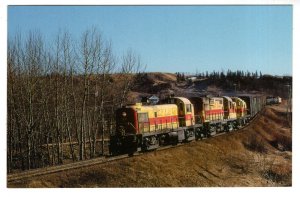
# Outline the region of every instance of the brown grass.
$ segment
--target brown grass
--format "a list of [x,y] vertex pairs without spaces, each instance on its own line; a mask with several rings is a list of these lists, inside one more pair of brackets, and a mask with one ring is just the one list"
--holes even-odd
[[291,128],[287,128],[283,121],[279,121],[283,115],[277,113],[271,108],[267,108],[263,115],[257,119],[248,127],[238,132],[234,132],[214,138],[190,143],[183,146],[158,152],[154,151],[140,156],[101,165],[68,171],[50,175],[32,178],[21,182],[10,183],[8,187],[217,187],[240,186],[292,186],[291,141]]
[[245,147],[249,150],[251,151],[255,151],[259,153],[267,153],[267,149],[264,143],[264,141],[262,137],[252,135],[248,137],[247,141],[243,142]]

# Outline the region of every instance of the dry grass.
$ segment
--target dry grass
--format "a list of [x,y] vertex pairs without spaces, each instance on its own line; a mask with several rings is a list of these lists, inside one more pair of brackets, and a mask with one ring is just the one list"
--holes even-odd
[[267,153],[267,149],[265,143],[264,145],[264,141],[262,137],[259,137],[257,136],[252,135],[248,137],[247,141],[243,142],[245,147],[251,151],[255,151],[259,153]]
[[284,121],[278,121],[284,116],[269,108],[265,111],[263,116],[255,120],[255,122],[241,132],[233,132],[226,135],[201,141],[193,142],[177,148],[158,152],[154,151],[139,157],[135,157],[106,164],[80,169],[67,171],[55,174],[44,176],[34,178],[17,183],[10,184],[9,187],[217,187],[240,186],[291,186],[292,169],[291,158],[291,129],[285,127]]

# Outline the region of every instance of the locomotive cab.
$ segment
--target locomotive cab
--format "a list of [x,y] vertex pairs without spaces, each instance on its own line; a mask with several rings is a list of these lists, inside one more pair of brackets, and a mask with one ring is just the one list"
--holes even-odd
[[194,107],[192,103],[188,99],[181,97],[173,97],[168,100],[168,103],[175,104],[176,104],[178,108],[178,112],[179,124],[180,127],[191,126],[195,124],[194,111]]
[[236,104],[230,97],[224,96],[223,95],[224,105],[224,119],[236,119]]
[[209,98],[203,97],[193,97],[189,98],[194,107],[194,111],[195,121],[196,124],[201,124],[205,122],[205,110],[209,110]]
[[232,99],[236,104],[236,114],[237,118],[240,118],[246,116],[247,112],[247,107],[246,102],[241,99],[237,97],[232,97]]

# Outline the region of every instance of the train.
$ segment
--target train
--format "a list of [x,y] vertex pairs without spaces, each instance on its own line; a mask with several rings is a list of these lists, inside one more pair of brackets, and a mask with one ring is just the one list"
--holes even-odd
[[266,99],[266,105],[281,104],[282,102],[282,98],[278,96],[267,96]]
[[110,155],[128,154],[132,155],[136,152],[154,150],[162,146],[188,142],[205,138],[224,132],[229,132],[244,127],[266,104],[266,97],[262,95],[240,95],[232,97],[224,96],[213,96],[191,97],[187,98],[183,97],[170,97],[154,105],[147,105],[140,103],[125,106],[116,110],[116,131],[110,135],[109,151]]

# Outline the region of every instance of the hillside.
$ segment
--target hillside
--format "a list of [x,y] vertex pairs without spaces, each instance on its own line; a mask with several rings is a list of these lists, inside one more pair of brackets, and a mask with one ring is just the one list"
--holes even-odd
[[206,75],[208,76],[201,75],[192,77],[183,75],[170,73],[141,73],[135,76],[133,86],[129,95],[128,102],[139,102],[142,96],[146,96],[155,95],[162,98],[172,95],[189,97],[190,96],[215,95],[229,95],[251,93],[261,93],[267,95],[275,95],[283,98],[287,98],[289,93],[288,84],[292,87],[292,77],[286,76],[282,77],[266,75],[256,76],[254,72],[252,76],[249,72],[246,76],[242,75],[237,70],[237,73],[231,72],[226,75],[214,72]]
[[276,106],[268,107],[247,127],[242,130],[217,137],[190,143],[176,148],[163,151],[154,151],[141,156],[113,162],[97,166],[67,171],[49,175],[37,177],[9,184],[8,187],[199,187],[242,186],[292,186],[292,149],[291,128],[287,126],[285,110],[285,104],[280,106]]

